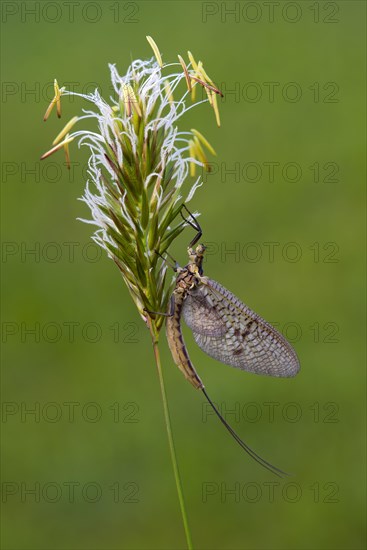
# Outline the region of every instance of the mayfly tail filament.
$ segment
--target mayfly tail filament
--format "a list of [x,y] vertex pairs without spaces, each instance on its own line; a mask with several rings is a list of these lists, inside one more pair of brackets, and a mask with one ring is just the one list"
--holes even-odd
[[231,435],[246,453],[254,459],[258,463],[271,472],[279,477],[289,476],[289,474],[281,470],[268,462],[255,453],[237,434],[233,429],[227,422],[223,417],[215,405],[206,392],[205,388],[202,388],[202,391],[207,400],[222,423]]

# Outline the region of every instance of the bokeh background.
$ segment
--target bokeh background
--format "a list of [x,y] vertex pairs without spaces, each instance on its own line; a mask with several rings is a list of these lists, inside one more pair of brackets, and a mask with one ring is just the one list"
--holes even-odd
[[[97,85],[105,96],[110,95],[108,62],[116,63],[121,74],[132,59],[152,57],[145,35],[154,36],[166,61],[174,61],[190,49],[226,94],[220,105],[222,126],[219,130],[207,105],[195,109],[181,123],[181,129],[198,128],[217,150],[214,169],[190,205],[199,211],[209,252],[204,270],[279,328],[293,343],[303,367],[296,380],[275,380],[239,372],[210,359],[196,347],[189,333],[185,331],[191,357],[209,392],[241,436],[264,457],[295,475],[283,481],[275,478],[242,453],[174,365],[163,337],[162,355],[176,445],[195,547],[203,549],[358,549],[364,547],[364,420],[365,416],[363,219],[364,167],[365,6],[363,2],[151,2],[2,2],[2,125],[3,319],[2,504],[3,514],[2,547],[7,550],[156,549],[186,548],[167,444],[159,387],[148,333],[137,314],[115,266],[90,244],[91,228],[75,219],[89,215],[83,203],[77,201],[84,189],[86,153],[72,146],[73,171],[66,171],[61,153],[40,164],[39,158],[66,121],[85,105],[66,97],[62,122],[53,115],[45,126],[41,119],[51,98],[53,77],[77,91],[90,91]],[[185,261],[188,231],[171,251],[182,265]],[[274,163],[274,178],[269,176],[269,163]]]

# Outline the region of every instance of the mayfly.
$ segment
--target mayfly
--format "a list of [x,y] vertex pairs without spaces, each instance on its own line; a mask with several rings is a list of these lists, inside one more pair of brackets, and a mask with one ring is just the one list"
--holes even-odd
[[203,258],[206,247],[202,244],[194,248],[202,235],[201,227],[188,210],[192,221],[183,219],[198,232],[188,247],[189,262],[183,269],[175,263],[175,269],[177,276],[167,315],[166,328],[167,339],[175,363],[194,387],[201,390],[222,423],[241,447],[256,461],[264,467],[281,477],[287,474],[260,457],[245,443],[240,438],[226,421],[208,395],[203,384],[190,359],[184,341],[181,328],[182,316],[193,333],[194,338],[199,347],[210,356],[230,366],[253,373],[278,377],[293,377],[298,373],[300,366],[296,353],[282,335],[229,291],[217,282],[203,275]]

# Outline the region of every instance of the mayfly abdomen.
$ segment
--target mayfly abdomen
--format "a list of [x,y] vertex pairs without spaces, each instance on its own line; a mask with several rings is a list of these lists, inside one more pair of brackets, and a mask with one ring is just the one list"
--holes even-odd
[[190,381],[193,386],[199,389],[205,388],[193,365],[188,355],[182,333],[180,321],[183,302],[183,297],[181,293],[177,295],[174,293],[171,298],[171,302],[170,309],[171,315],[167,317],[166,326],[166,331],[167,339],[171,353],[175,363],[184,375],[186,379]]

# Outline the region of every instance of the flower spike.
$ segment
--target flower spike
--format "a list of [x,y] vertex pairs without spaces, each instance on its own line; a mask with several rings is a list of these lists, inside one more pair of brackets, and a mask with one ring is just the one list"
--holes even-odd
[[[90,149],[89,180],[82,199],[90,209],[91,221],[97,228],[93,236],[94,241],[103,248],[118,267],[141,316],[147,321],[146,311],[166,311],[172,283],[166,280],[166,268],[155,251],[163,253],[184,228],[179,215],[183,203],[191,200],[196,189],[202,185],[201,177],[193,182],[188,176],[195,176],[196,167],[210,168],[207,153],[215,154],[214,149],[199,131],[181,132],[178,127],[178,120],[191,108],[190,95],[186,91],[180,96],[181,83],[186,83],[189,93],[199,84],[205,88],[212,107],[217,90],[202,68],[189,54],[190,66],[179,56],[182,71],[177,71],[177,64],[164,66],[157,45],[151,37],[146,37],[156,56],[148,60],[134,60],[123,75],[119,75],[115,66],[110,66],[112,86],[118,99],[110,102],[103,99],[97,90],[90,94],[78,94],[64,90],[55,82],[55,94],[47,113],[47,117],[55,106],[60,113],[60,95],[78,95],[90,103],[92,108],[84,111],[84,115],[72,117],[53,141],[52,148],[41,156],[45,159],[62,148],[65,152],[66,164],[70,168],[69,144],[75,139]],[[97,122],[94,131],[74,128],[85,118]],[[159,315],[154,323],[157,331],[161,329],[164,319]]]

